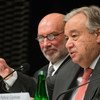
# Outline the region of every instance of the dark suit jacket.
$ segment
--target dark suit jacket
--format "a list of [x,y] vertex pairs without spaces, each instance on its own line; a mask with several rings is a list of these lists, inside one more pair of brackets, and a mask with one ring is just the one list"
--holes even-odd
[[45,66],[41,68],[37,71],[34,73],[34,77],[38,80],[38,75],[41,70],[44,72],[45,76],[47,76],[48,65],[45,65]]
[[[52,80],[54,83],[54,87],[53,92],[52,99],[50,97],[50,100],[55,100],[56,100],[59,95],[67,91],[67,89],[74,87],[76,84],[75,85],[76,81],[75,80],[77,77],[81,68],[80,66],[74,63],[70,60],[66,63],[66,65],[62,67],[61,68],[59,72],[55,77],[54,75],[55,79],[53,81],[53,78],[50,78],[46,81],[51,81],[47,83],[50,83]],[[65,93],[64,95],[60,96],[59,100],[63,100],[64,96],[65,98]],[[69,94],[67,98],[66,100],[68,100]],[[49,87],[51,86],[53,85],[49,85]]]
[[[56,77],[55,79],[56,76],[59,72],[62,67],[66,67],[67,62],[70,60],[70,56],[68,56],[60,66],[56,72],[53,76],[47,78],[46,80],[47,84],[48,92],[50,99],[51,100],[53,92],[54,85],[55,83],[55,81]],[[47,65],[43,67],[34,74],[34,77],[37,79],[39,71],[42,70],[44,71],[45,75],[47,75],[48,65]]]
[[[38,74],[42,69],[47,77],[48,66],[50,66],[48,64],[46,65],[37,71],[35,72],[34,76],[37,80],[38,78]],[[58,73],[61,67],[66,66],[66,63],[70,60],[70,56],[68,56],[60,66],[56,72],[54,73],[57,74]]]
[[10,86],[9,92],[13,93],[24,92],[28,92],[32,98],[33,96],[34,98],[35,87],[36,89],[36,83],[35,79],[32,78],[20,72],[18,72],[18,77],[16,81],[15,82],[11,88]]
[[[84,100],[100,100],[100,57],[96,65],[94,71],[93,69],[93,73],[91,77],[90,81],[92,81],[92,82],[89,83],[86,93]],[[94,81],[92,80],[96,80]]]
[[[68,91],[68,92],[64,94],[61,96],[60,97],[58,100],[70,100],[71,95],[73,91],[69,91],[67,90],[74,87],[75,87],[76,84],[75,83],[77,78],[80,71],[80,67],[78,65],[74,65],[72,66],[71,62],[69,62],[66,67],[69,66],[69,68],[62,68],[62,71],[61,69],[59,73],[56,77],[56,79],[54,89],[53,96],[52,100],[57,100],[57,97],[61,94],[66,91]],[[100,58],[99,61],[98,61],[91,77],[90,81],[91,81],[88,86],[85,97],[84,96],[84,100],[100,100]],[[93,81],[94,80],[96,81]]]

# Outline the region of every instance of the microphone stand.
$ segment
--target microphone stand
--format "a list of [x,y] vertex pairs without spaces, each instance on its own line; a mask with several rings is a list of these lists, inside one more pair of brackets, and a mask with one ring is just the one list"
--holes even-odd
[[12,74],[16,71],[21,70],[23,70],[23,66],[18,67],[17,69],[15,69],[10,73],[6,76],[0,80],[0,82],[1,82]]
[[94,79],[91,81],[89,81],[85,83],[72,88],[71,88],[64,92],[59,95],[58,96],[56,100],[59,100],[60,97],[65,94],[70,92],[71,91],[72,91],[78,88],[87,84],[95,81],[99,79],[100,79],[100,77],[95,79]]

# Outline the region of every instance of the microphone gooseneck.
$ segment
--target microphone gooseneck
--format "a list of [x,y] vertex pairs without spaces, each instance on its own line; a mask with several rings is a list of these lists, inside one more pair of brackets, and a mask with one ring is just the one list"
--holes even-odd
[[76,89],[89,83],[91,83],[99,79],[100,79],[100,77],[98,78],[96,78],[83,84],[79,85],[75,87],[71,88],[64,92],[59,95],[58,96],[56,100],[59,100],[60,97],[65,94],[70,92],[71,91],[75,90]]
[[29,70],[30,66],[28,63],[25,63],[23,64],[19,67],[15,69],[10,73],[2,79],[1,78],[0,82],[7,78],[8,77],[16,71],[20,71],[24,72],[28,70]]
[[8,77],[16,71],[20,70],[24,70],[23,69],[24,66],[22,64],[21,66],[15,69],[10,73],[6,76],[0,80],[0,82],[7,78]]

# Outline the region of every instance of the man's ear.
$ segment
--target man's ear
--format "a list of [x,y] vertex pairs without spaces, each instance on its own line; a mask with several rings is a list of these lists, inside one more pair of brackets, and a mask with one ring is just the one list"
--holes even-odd
[[97,37],[97,43],[100,43],[100,29],[99,27],[96,31]]

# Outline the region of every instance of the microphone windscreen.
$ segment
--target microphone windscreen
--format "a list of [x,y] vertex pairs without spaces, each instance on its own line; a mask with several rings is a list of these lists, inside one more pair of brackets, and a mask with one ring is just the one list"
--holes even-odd
[[24,73],[26,73],[28,70],[29,72],[30,66],[28,63],[24,63],[20,66],[20,70]]

